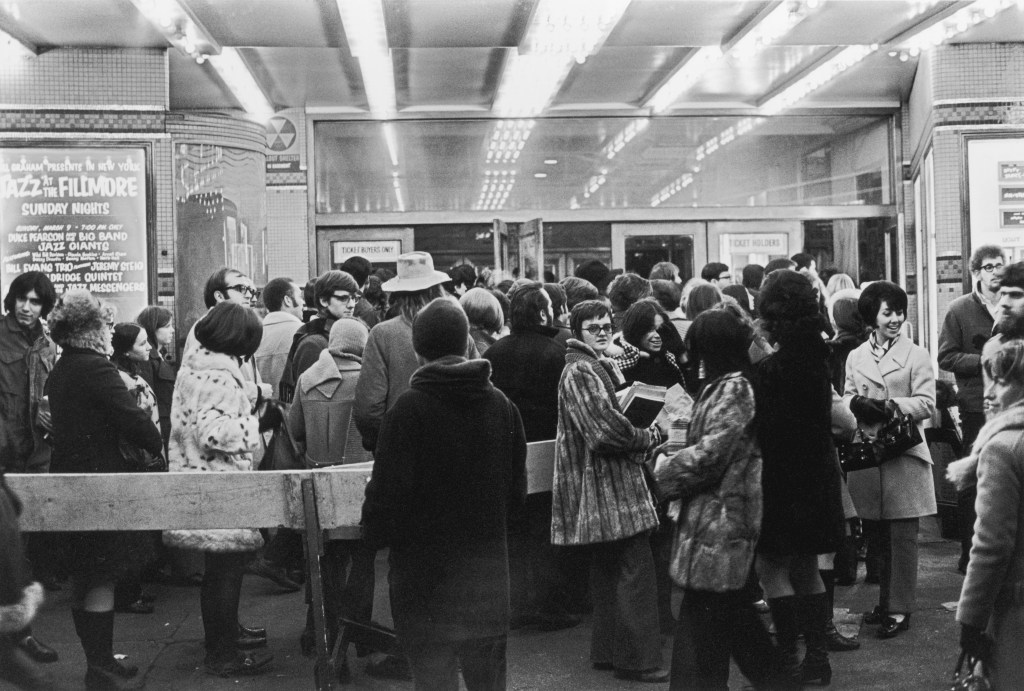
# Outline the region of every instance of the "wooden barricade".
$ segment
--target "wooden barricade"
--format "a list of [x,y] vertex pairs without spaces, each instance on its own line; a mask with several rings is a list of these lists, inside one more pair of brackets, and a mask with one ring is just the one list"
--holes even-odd
[[[5,480],[25,505],[19,524],[24,532],[43,532],[247,528],[290,528],[304,532],[313,602],[316,655],[314,674],[317,690],[333,690],[337,677],[334,656],[328,648],[321,565],[325,539],[358,539],[361,508],[372,464],[360,464],[308,471],[271,471],[224,473],[79,474],[29,475],[8,474]],[[528,444],[528,492],[533,493],[551,490],[554,441]]]

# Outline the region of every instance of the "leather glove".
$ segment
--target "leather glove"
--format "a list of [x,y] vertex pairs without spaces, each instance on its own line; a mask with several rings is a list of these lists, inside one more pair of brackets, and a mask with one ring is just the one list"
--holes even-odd
[[992,644],[992,640],[983,629],[965,623],[961,623],[960,647],[969,656],[981,661],[984,665],[991,660]]
[[282,410],[279,404],[276,401],[270,400],[265,401],[265,408],[263,413],[259,418],[259,432],[265,432],[269,430],[275,429],[284,423],[284,418]]
[[866,425],[870,425],[884,423],[888,418],[885,400],[873,399],[859,395],[853,397],[850,403],[850,409],[858,421]]

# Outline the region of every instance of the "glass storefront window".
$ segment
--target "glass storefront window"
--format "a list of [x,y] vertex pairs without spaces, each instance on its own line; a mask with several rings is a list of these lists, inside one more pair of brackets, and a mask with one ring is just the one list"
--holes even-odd
[[522,120],[328,121],[315,122],[316,211],[320,214],[449,211],[507,211],[537,209],[607,209],[668,207],[860,205],[891,204],[888,121],[884,116],[816,115],[810,116],[740,117],[564,118]]

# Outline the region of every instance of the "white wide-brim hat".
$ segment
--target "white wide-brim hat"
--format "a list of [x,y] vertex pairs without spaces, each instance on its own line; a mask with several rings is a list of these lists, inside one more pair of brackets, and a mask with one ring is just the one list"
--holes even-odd
[[448,274],[435,270],[431,255],[426,252],[409,252],[399,256],[397,260],[397,276],[385,282],[381,287],[383,291],[391,293],[398,292],[418,292],[447,282],[451,280]]

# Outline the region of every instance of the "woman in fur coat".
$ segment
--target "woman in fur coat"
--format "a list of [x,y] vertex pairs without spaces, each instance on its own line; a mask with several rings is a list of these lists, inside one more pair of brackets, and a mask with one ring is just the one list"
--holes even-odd
[[[169,468],[171,472],[237,472],[253,470],[253,451],[259,448],[261,421],[269,428],[282,420],[276,407],[276,421],[268,414],[258,421],[256,412],[262,402],[258,387],[243,377],[241,367],[243,359],[251,358],[262,338],[262,324],[252,309],[230,302],[221,302],[209,311],[194,327],[199,346],[186,355],[179,370],[172,401],[172,423],[169,447]],[[206,645],[205,667],[208,673],[223,676],[261,674],[272,656],[239,649],[238,607],[244,567],[264,541],[257,529],[233,529],[187,530],[164,531],[164,541],[167,546],[203,551],[205,558],[205,569],[200,598]]]
[[[52,338],[63,350],[46,384],[54,430],[51,473],[109,473],[134,472],[119,449],[121,438],[159,457],[162,453],[161,434],[149,415],[139,408],[108,356],[111,351],[113,311],[85,290],[65,292],[47,319]],[[70,532],[58,537],[73,584],[72,616],[87,657],[86,687],[92,689],[118,689],[132,686],[131,678],[137,675],[137,668],[114,660],[112,648],[114,615],[114,583],[137,570],[154,554],[150,536],[140,531],[105,532]]]
[[998,350],[982,363],[986,375],[985,402],[989,419],[980,432],[968,458],[950,465],[948,470],[960,490],[977,482],[975,534],[956,616],[961,625],[961,646],[968,654],[985,661],[994,689],[1024,689],[1024,661],[1020,654],[1020,643],[1024,638],[1024,540],[1024,379],[1024,340],[1014,339],[1003,342]]
[[761,459],[754,422],[754,391],[747,377],[750,366],[748,351],[754,331],[733,313],[711,309],[698,316],[686,334],[690,355],[700,361],[708,379],[698,394],[685,448],[670,457],[660,456],[654,470],[663,498],[682,501],[673,503],[670,513],[679,512],[669,570],[676,584],[685,589],[674,637],[670,689],[727,688],[730,656],[736,659],[742,671],[756,684],[765,685],[779,670],[775,649],[746,588],[760,530],[762,510]]
[[649,451],[660,443],[661,434],[655,425],[645,429],[635,427],[623,413],[615,394],[616,381],[622,383],[618,367],[604,355],[611,341],[612,325],[610,310],[600,301],[590,300],[575,305],[569,318],[573,337],[569,339],[565,367],[559,385],[558,418],[554,468],[551,542],[556,545],[586,545],[591,551],[591,577],[594,618],[590,655],[593,668],[614,671],[616,678],[649,682],[665,682],[669,674],[662,669],[655,566],[648,536],[658,525],[658,517],[643,467]]

